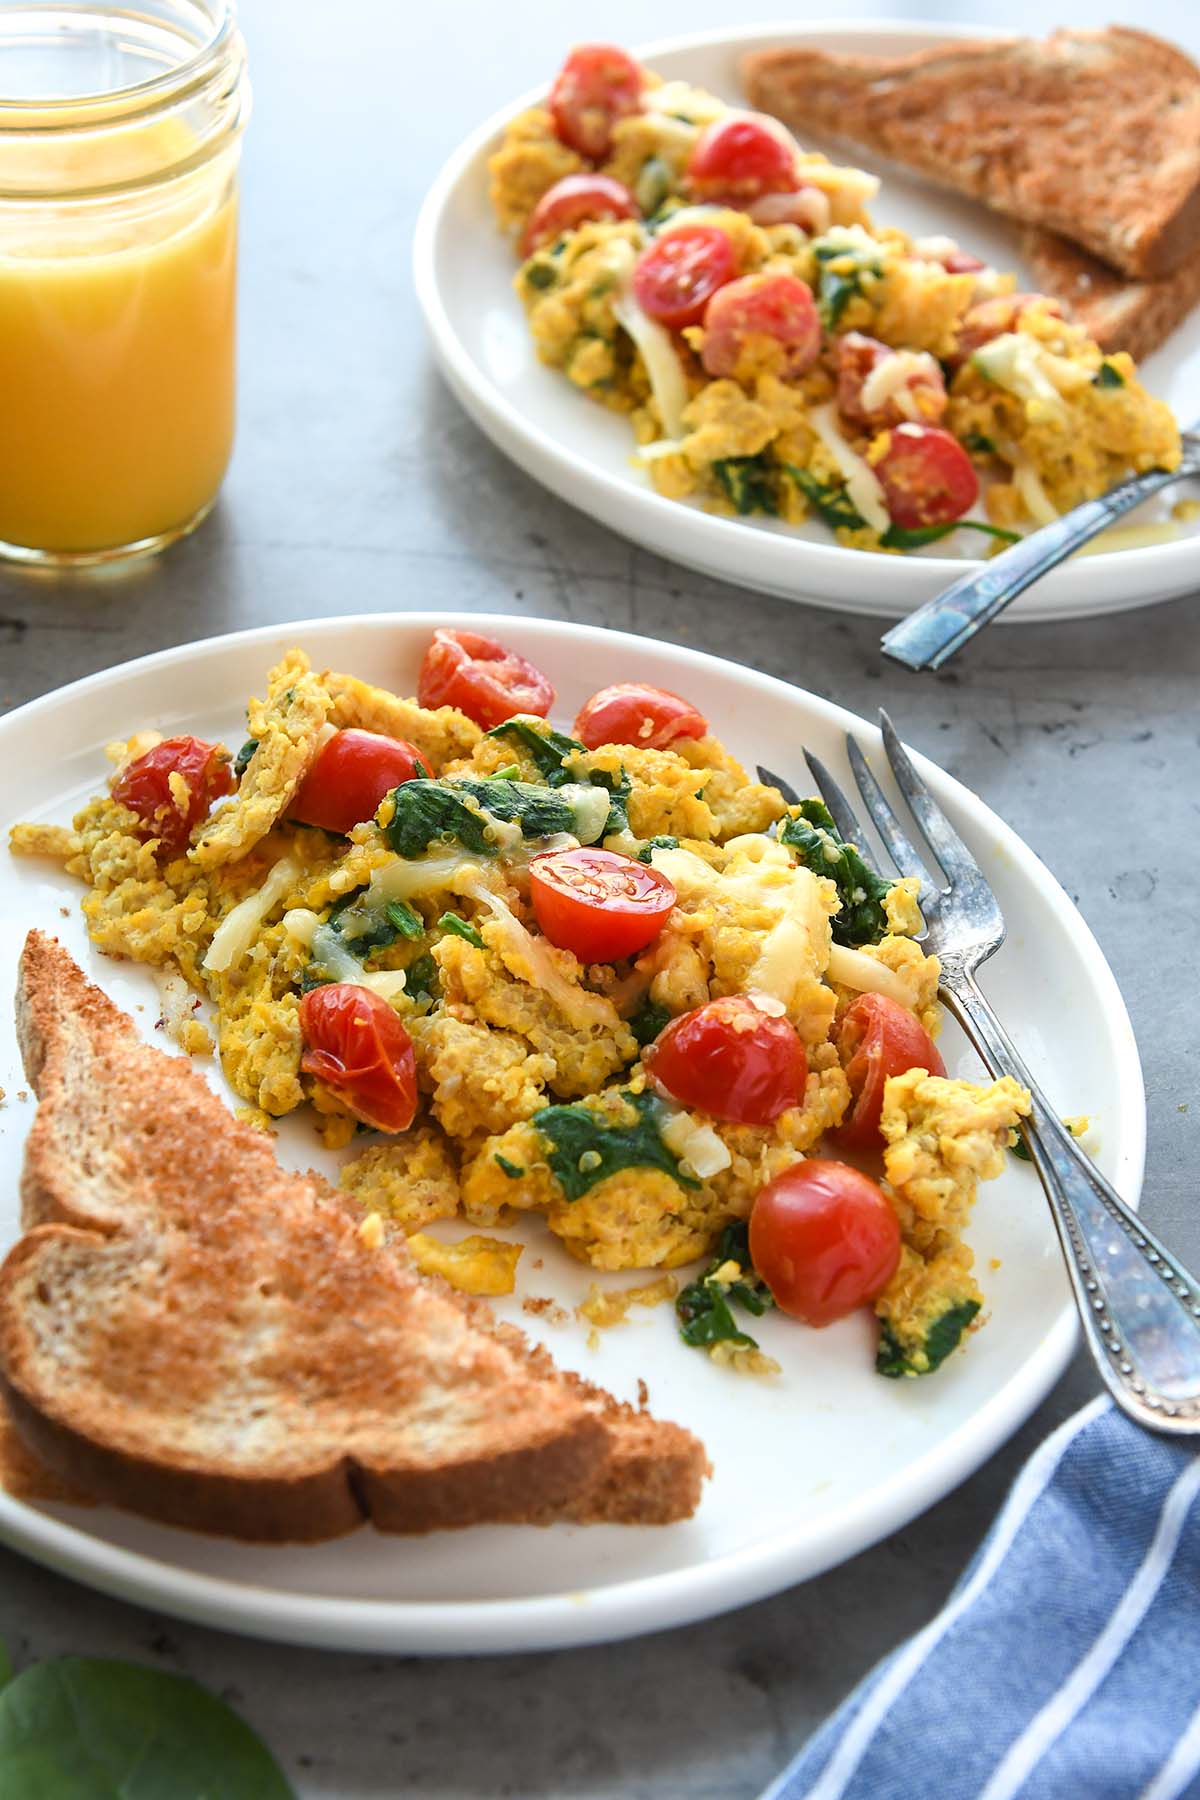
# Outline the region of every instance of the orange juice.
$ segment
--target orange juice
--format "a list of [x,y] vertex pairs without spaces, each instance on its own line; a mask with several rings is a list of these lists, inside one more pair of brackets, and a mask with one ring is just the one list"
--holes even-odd
[[[36,155],[39,181],[73,197],[36,200],[0,211],[0,541],[42,552],[88,553],[128,547],[184,530],[211,505],[227,465],[233,439],[236,234],[235,162],[230,155],[187,168],[188,129],[169,117],[138,128],[90,129],[49,145],[26,133],[0,146],[0,188],[12,189]],[[137,185],[158,166],[184,170],[157,185]]]

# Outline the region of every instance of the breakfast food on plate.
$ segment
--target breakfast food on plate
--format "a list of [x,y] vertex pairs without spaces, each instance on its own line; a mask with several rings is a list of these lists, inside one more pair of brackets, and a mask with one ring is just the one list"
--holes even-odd
[[[568,734],[547,722],[555,690],[534,664],[477,632],[436,631],[414,701],[287,653],[249,708],[252,738],[237,755],[193,736],[159,742],[141,729],[111,752],[118,764],[109,786],[64,827],[18,825],[13,849],[59,857],[87,886],[82,910],[100,950],[153,965],[212,1004],[225,1078],[259,1123],[307,1106],[331,1148],[377,1133],[341,1170],[346,1204],[408,1233],[412,1260],[475,1292],[510,1292],[519,1244],[491,1234],[449,1247],[427,1228],[458,1216],[486,1235],[537,1213],[574,1256],[600,1270],[671,1270],[715,1252],[715,1260],[678,1298],[683,1337],[744,1368],[767,1366],[730,1307],[778,1307],[817,1324],[872,1303],[882,1321],[881,1372],[927,1374],[956,1345],[982,1304],[962,1237],[978,1179],[995,1175],[1027,1099],[1011,1081],[980,1086],[947,1077],[936,1048],[938,962],[921,951],[914,881],[880,879],[840,837],[820,801],[793,804],[746,774],[687,697],[631,681],[590,696]],[[205,1048],[208,1029],[192,1015],[179,1035],[189,1049]],[[270,1200],[254,1207],[254,1230],[269,1236]],[[840,1160],[840,1146],[875,1170],[876,1180]],[[799,1242],[804,1271],[780,1275]]]
[[1139,361],[1157,348],[1186,317],[1200,299],[1200,253],[1193,253],[1172,275],[1150,282],[1125,277],[1065,238],[1042,230],[1029,230],[1022,239],[1022,256],[1038,289],[1062,301],[1074,321],[1105,351],[1123,350]]
[[[877,179],[801,148],[778,120],[738,110],[680,81],[664,82],[614,47],[587,45],[570,54],[546,102],[513,119],[490,162],[492,202],[500,225],[515,236],[521,263],[515,283],[539,357],[600,404],[631,416],[638,465],[660,493],[728,514],[766,513],[794,526],[815,514],[846,546],[879,552],[915,549],[965,527],[1001,543],[1106,489],[1127,473],[1179,462],[1179,432],[1167,406],[1144,392],[1128,354],[1110,356],[1050,297],[1016,292],[1016,283],[943,237],[916,241],[869,216]],[[751,69],[762,105],[785,111],[794,86],[782,53],[764,53]],[[1191,216],[1182,198],[1172,214],[1161,195],[1154,261]]]
[[283,1172],[263,1135],[239,1124],[186,1061],[140,1043],[132,1026],[53,939],[31,932],[22,958],[17,1012],[23,1055],[40,1103],[28,1143],[22,1189],[24,1234],[0,1270],[0,1384],[20,1437],[50,1471],[111,1502],[174,1524],[257,1540],[317,1540],[372,1522],[382,1531],[415,1532],[487,1522],[605,1521],[661,1524],[693,1512],[707,1464],[699,1441],[560,1371],[480,1306],[417,1274],[399,1233],[364,1230],[361,1215],[317,1176]]
[[1016,37],[961,41],[895,58],[787,48],[750,53],[742,62],[743,81],[752,104],[800,129],[820,132],[885,155],[1018,220],[1067,235],[1122,272],[1141,279],[1169,275],[1191,256],[1200,235],[1200,68],[1177,47],[1140,30],[1111,26],[1100,29],[1059,29],[1043,40]]

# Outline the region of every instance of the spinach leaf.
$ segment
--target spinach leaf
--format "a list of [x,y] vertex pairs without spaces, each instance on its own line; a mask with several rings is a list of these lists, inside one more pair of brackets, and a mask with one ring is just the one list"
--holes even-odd
[[669,1009],[651,1000],[647,997],[635,1013],[629,1018],[628,1023],[633,1034],[639,1045],[644,1047],[658,1036],[672,1017]]
[[420,939],[426,930],[421,914],[404,901],[392,901],[376,908],[364,905],[365,889],[359,889],[336,902],[331,909],[328,919],[315,930],[312,941],[312,957],[301,978],[301,991],[305,993],[336,978],[329,971],[340,960],[334,953],[338,947],[330,942],[331,933],[355,960],[362,963],[376,950],[388,948],[400,937],[410,940]]
[[557,268],[552,261],[539,256],[529,261],[523,270],[522,279],[526,286],[536,291],[548,289],[554,285],[557,279]]
[[980,1303],[973,1299],[951,1306],[929,1328],[918,1345],[905,1347],[889,1321],[883,1322],[876,1358],[876,1372],[891,1379],[931,1374],[940,1366],[957,1346],[966,1330],[980,1309]]
[[[731,1308],[731,1301],[739,1303],[755,1316],[762,1316],[774,1303],[768,1287],[754,1272],[749,1252],[747,1222],[737,1220],[726,1227],[719,1238],[713,1259],[700,1277],[681,1291],[675,1302],[681,1336],[688,1345],[700,1347],[727,1341],[749,1348],[758,1348],[756,1340],[737,1326]],[[713,1278],[729,1261],[738,1264],[741,1274],[726,1286]]]
[[425,952],[406,967],[405,995],[418,1004],[435,1001],[441,992],[437,965],[431,954]]
[[497,845],[488,835],[491,819],[518,824],[525,838],[538,838],[575,829],[575,815],[571,805],[548,788],[524,782],[456,777],[447,780],[413,779],[393,790],[394,814],[384,830],[391,848],[406,858],[417,857],[440,841],[456,840],[476,855],[497,855]]
[[713,473],[738,514],[744,516],[759,510],[771,516],[778,516],[778,506],[775,499],[770,468],[762,454],[752,456],[733,457],[715,460],[711,466]]
[[978,531],[1007,544],[1018,542],[1023,534],[978,520],[961,519],[947,523],[905,529],[892,523],[880,539],[883,546],[896,549],[911,549],[935,542],[961,529]]
[[823,483],[809,471],[789,463],[784,465],[788,473],[800,488],[819,515],[831,529],[861,530],[866,528],[866,522],[854,506],[844,484],[836,482]]
[[466,920],[453,912],[447,911],[438,920],[439,927],[445,932],[458,936],[477,948],[483,949],[485,943],[478,930]]
[[509,1179],[518,1179],[524,1176],[526,1172],[524,1167],[516,1164],[501,1153],[493,1153],[495,1162]]
[[651,864],[652,858],[652,852],[656,849],[675,849],[679,847],[680,840],[676,837],[668,834],[654,836],[645,842],[638,851],[636,860],[647,865]]
[[585,753],[585,746],[579,741],[546,725],[523,716],[517,716],[491,729],[486,735],[491,738],[512,740],[527,752],[545,781],[551,786],[561,786],[572,778],[563,765],[570,756]]
[[832,934],[836,942],[849,946],[878,943],[889,929],[883,903],[893,884],[869,869],[854,845],[846,843],[841,837],[827,808],[818,799],[802,800],[797,815],[786,818],[778,832],[779,840],[795,849],[799,861],[814,873],[834,880],[842,905],[832,921]]
[[296,1800],[289,1782],[254,1732],[225,1704],[185,1677],[129,1663],[65,1656],[30,1667],[0,1691],[0,1800],[216,1800]]
[[1093,379],[1093,385],[1103,389],[1124,387],[1125,383],[1125,378],[1111,362],[1104,360]]
[[830,332],[836,328],[852,299],[865,294],[865,277],[881,275],[881,265],[869,249],[819,238],[811,244],[818,264],[817,309],[823,326]]
[[610,797],[609,810],[603,836],[629,831],[628,801],[632,791],[632,780],[622,764],[617,773],[594,769],[589,774],[589,784],[606,789]]
[[624,1168],[649,1167],[661,1170],[685,1188],[699,1188],[699,1182],[681,1174],[678,1162],[661,1138],[659,1125],[667,1110],[659,1098],[646,1092],[622,1094],[639,1116],[634,1124],[614,1124],[582,1104],[552,1105],[533,1114],[532,1124],[550,1145],[546,1160],[569,1202],[579,1199],[596,1184]]
[[961,440],[965,448],[980,454],[997,454],[997,446],[990,436],[976,432],[970,432],[965,434]]
[[250,737],[242,746],[238,753],[233,766],[234,774],[238,782],[242,779],[250,762],[258,748],[258,741]]

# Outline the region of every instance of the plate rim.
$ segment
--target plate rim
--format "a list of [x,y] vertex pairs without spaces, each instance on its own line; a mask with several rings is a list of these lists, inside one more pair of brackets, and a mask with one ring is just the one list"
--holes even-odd
[[[882,1485],[855,1497],[833,1522],[802,1538],[758,1540],[713,1559],[583,1590],[516,1599],[404,1601],[303,1594],[181,1568],[163,1557],[118,1546],[0,1490],[0,1541],[107,1594],[196,1622],[257,1637],[327,1648],[446,1655],[533,1651],[607,1642],[688,1624],[780,1592],[867,1549],[923,1512],[982,1465],[1032,1413],[1064,1371],[1079,1337],[1074,1305],[1067,1296],[1036,1349],[975,1414]],[[503,631],[534,648],[539,636],[587,641],[600,634],[633,652],[650,641],[684,666],[736,671],[736,679],[790,701],[796,696],[838,729],[878,736],[877,728],[838,703],[747,665],[684,645],[567,620],[507,614],[425,611],[350,614],[277,622],[152,652],[80,678],[0,716],[0,747],[13,727],[201,656],[216,662],[261,644],[315,640],[394,626],[408,634],[467,619],[474,629]],[[1144,1081],[1132,1023],[1112,969],[1088,924],[1051,871],[1017,833],[972,790],[918,752],[910,753],[933,787],[994,837],[1001,855],[1015,849],[1030,858],[1031,878],[1070,919],[1094,991],[1113,1032],[1118,1092],[1128,1097],[1122,1120],[1125,1160],[1122,1186],[1136,1206],[1144,1177],[1147,1125]]]
[[[695,543],[734,546],[764,535],[740,520],[681,506],[647,486],[631,483],[565,449],[552,434],[525,416],[478,364],[456,332],[437,278],[437,243],[442,216],[465,172],[514,115],[544,98],[548,83],[539,83],[492,113],[452,150],[424,196],[413,232],[412,267],[415,291],[440,371],[467,413],[504,453],[542,486],[615,532],[619,529],[577,495],[539,475],[506,442],[514,439],[532,460],[564,468],[571,483],[652,521],[685,510],[695,526]],[[1119,551],[1101,551],[1055,569],[1020,610],[1003,613],[1000,624],[1053,623],[1156,604],[1181,595],[1188,584],[1182,580],[1200,542],[1195,538]],[[860,38],[871,33],[946,41],[996,37],[995,28],[962,22],[865,16],[853,19],[820,18],[793,24],[765,21],[734,28],[718,27],[651,40],[631,51],[640,60],[722,45],[747,47],[765,37],[777,43],[801,43],[821,34]],[[881,558],[876,554],[816,540],[782,538],[816,559],[817,568],[845,570],[847,587],[883,560],[892,568],[892,593],[876,608],[850,606],[828,593],[806,592],[802,570],[797,576],[793,600],[855,616],[901,616],[924,599],[931,581],[949,582],[986,566],[980,557]],[[1099,585],[1117,561],[1147,596],[1100,607],[1085,604],[1086,590]],[[711,573],[710,562],[659,551],[665,559]],[[780,591],[752,580],[749,591],[772,594]],[[1046,581],[1053,585],[1054,597],[1046,601]]]

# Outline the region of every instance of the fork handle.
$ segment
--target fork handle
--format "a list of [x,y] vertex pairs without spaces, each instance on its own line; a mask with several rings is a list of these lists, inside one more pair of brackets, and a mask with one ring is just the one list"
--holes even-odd
[[969,971],[954,971],[954,987],[944,987],[941,996],[975,1044],[992,1076],[1012,1075],[1032,1093],[1032,1111],[1023,1133],[1049,1201],[1089,1346],[1102,1375],[1118,1404],[1139,1423],[1158,1432],[1200,1434],[1200,1285],[1125,1204],[1068,1132],[1031,1075]]
[[1156,470],[1127,478],[1101,497],[1084,502],[994,557],[981,571],[968,573],[884,634],[880,647],[886,655],[914,670],[939,669],[1022,592],[1147,497],[1200,468],[1200,460],[1192,456],[1173,471]]

